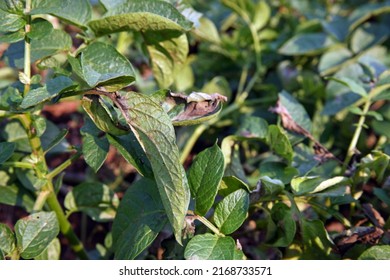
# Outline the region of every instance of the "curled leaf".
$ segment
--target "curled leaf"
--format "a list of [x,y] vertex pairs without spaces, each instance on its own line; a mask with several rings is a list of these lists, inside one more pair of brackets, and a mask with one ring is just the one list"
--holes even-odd
[[209,120],[218,114],[222,108],[221,102],[225,102],[228,100],[225,96],[215,93],[210,95],[202,92],[193,92],[189,95],[178,93],[173,93],[165,90],[156,92],[153,96],[153,98],[160,103],[160,104],[170,117],[173,125],[180,126],[192,125]]

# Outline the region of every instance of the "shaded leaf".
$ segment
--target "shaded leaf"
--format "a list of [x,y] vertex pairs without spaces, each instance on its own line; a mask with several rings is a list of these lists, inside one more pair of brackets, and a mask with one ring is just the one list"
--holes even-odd
[[267,176],[270,178],[278,179],[279,180],[284,184],[288,184],[294,176],[298,175],[298,172],[296,168],[292,167],[280,162],[265,162],[260,165],[259,171],[260,169],[260,175],[263,176]]
[[164,207],[158,194],[157,190],[157,186],[155,182],[149,179],[141,179],[131,186],[126,192],[119,206],[112,228],[112,237],[114,242],[113,246],[115,251],[115,259],[134,259],[145,249],[150,245],[164,227],[168,221]]
[[192,196],[195,200],[195,213],[204,216],[213,204],[223,175],[224,161],[223,154],[217,144],[204,150],[196,156],[188,173],[188,180]]
[[239,189],[243,189],[249,192],[251,191],[248,185],[244,182],[238,178],[234,176],[225,176],[227,177],[223,177],[218,190],[218,194],[219,194],[225,197],[231,193]]
[[336,71],[341,67],[342,67],[343,63],[348,61],[348,60],[352,58],[353,55],[351,51],[346,48],[340,48],[336,49],[332,49],[326,52],[321,56],[320,61],[318,67],[318,69],[322,76],[325,76],[335,72]]
[[248,138],[264,139],[267,137],[268,131],[268,125],[267,121],[262,118],[253,116],[249,116],[244,118],[242,123],[240,124],[239,129],[237,133],[239,135]]
[[267,243],[271,244],[276,247],[286,247],[290,245],[294,239],[296,231],[296,223],[294,219],[293,214],[290,208],[286,204],[282,203],[276,203],[272,208],[270,216],[268,220],[267,235],[266,240],[267,238]]
[[349,31],[353,30],[362,23],[368,19],[374,16],[377,16],[381,14],[390,12],[390,7],[388,3],[388,1],[386,1],[382,3],[369,3],[362,5],[358,6],[349,16],[348,19],[350,24],[349,25]]
[[326,32],[336,38],[338,41],[343,42],[347,38],[348,34],[348,30],[349,24],[348,20],[344,17],[333,15],[330,21],[327,22],[323,21],[322,24],[323,27]]
[[280,53],[286,55],[315,55],[323,51],[333,43],[331,39],[324,33],[308,33],[304,34],[300,34],[296,35],[288,40],[279,50]]
[[0,142],[0,165],[9,159],[12,155],[15,149],[16,145],[15,143],[9,142]]
[[[4,185],[0,184],[0,203],[13,206],[18,206],[30,211],[33,209],[34,203],[35,200],[31,194],[31,193],[27,192],[26,189],[21,186],[14,185]],[[4,176],[4,175],[3,173],[2,175],[0,170],[0,175]]]
[[367,96],[367,92],[361,84],[350,78],[346,77],[337,78],[331,77],[330,79],[334,81],[338,82],[346,86],[353,92],[360,95],[361,97]]
[[274,125],[270,125],[268,129],[267,143],[274,152],[285,159],[289,162],[293,161],[292,160],[293,154],[293,150],[291,144],[288,139],[286,135],[282,132],[278,126]]
[[45,249],[59,233],[59,226],[55,212],[37,212],[17,221],[15,225],[15,230],[17,242],[17,246],[19,251],[24,259],[30,259],[35,257],[42,253]]
[[66,195],[64,203],[65,207],[72,212],[79,211],[85,212],[87,214],[95,221],[103,222],[112,221],[115,216],[117,208],[119,204],[119,200],[116,194],[107,186],[101,183],[96,182],[90,183],[86,182],[76,186]]
[[360,53],[378,44],[380,44],[388,38],[389,34],[389,30],[387,26],[380,24],[370,23],[366,23],[355,30],[351,38],[351,50],[356,54]]
[[318,220],[314,220],[310,221],[302,218],[301,223],[301,233],[304,247],[302,259],[332,259],[336,257],[332,255],[332,249],[334,245],[325,229],[322,221]]
[[218,203],[215,209],[214,215],[214,219],[215,223],[222,233],[226,234],[230,234],[236,230],[241,226],[245,219],[248,213],[249,203],[249,196],[248,192],[242,189],[233,192],[226,196],[222,201]]
[[100,138],[90,134],[86,133],[82,136],[83,144],[82,149],[85,161],[94,171],[96,173],[101,167],[106,159],[109,149],[109,143],[106,137],[102,137]]
[[278,179],[271,179],[270,177],[266,176],[263,175],[259,180],[258,185],[259,183],[260,189],[260,195],[263,196],[272,196],[277,195],[283,191],[285,187],[282,181]]
[[189,241],[186,247],[184,257],[188,260],[231,260],[234,256],[235,244],[234,240],[230,237],[221,237],[211,234],[207,233],[197,235]]

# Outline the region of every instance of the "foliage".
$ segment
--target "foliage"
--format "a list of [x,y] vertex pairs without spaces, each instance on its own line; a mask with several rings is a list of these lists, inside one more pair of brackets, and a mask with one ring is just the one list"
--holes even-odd
[[[0,3],[0,45],[2,50],[0,77],[0,203],[25,211],[13,224],[0,223],[0,259],[61,259],[60,238],[65,238],[77,258],[133,259],[137,258],[198,259],[388,259],[390,234],[389,133],[390,129],[389,24],[390,2],[312,1],[223,0],[219,1],[141,0],[103,0],[93,5],[87,0],[77,1],[5,0]],[[87,218],[107,228],[103,243],[88,249],[72,228],[71,220],[78,217]],[[79,144],[71,140],[72,128],[60,126],[48,113],[53,106],[66,105],[76,101],[83,123],[77,129]],[[81,162],[87,165],[81,181],[65,180],[71,168]],[[106,169],[113,150],[125,160],[113,170]],[[165,249],[163,254],[152,253],[155,246]],[[133,168],[132,177],[125,173],[125,166]]]

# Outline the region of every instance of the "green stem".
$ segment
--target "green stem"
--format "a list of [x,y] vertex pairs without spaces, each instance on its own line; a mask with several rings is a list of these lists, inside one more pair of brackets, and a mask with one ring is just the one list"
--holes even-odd
[[48,180],[52,180],[52,179],[63,171],[78,159],[82,154],[82,152],[81,151],[77,151],[77,152],[64,162],[53,170],[48,174],[47,173],[46,177]]
[[6,162],[0,165],[3,167],[12,167],[28,169],[35,169],[35,165],[31,163],[25,162]]
[[218,230],[220,229],[217,228],[209,221],[204,217],[202,216],[195,215],[195,218],[205,225],[207,227],[217,235],[221,237],[222,237],[226,236]]
[[[31,10],[31,0],[26,0],[25,10],[26,18],[25,33],[26,33],[25,37],[25,41],[24,62],[24,72],[25,76],[27,79],[27,81],[29,81],[31,77],[31,46],[30,39],[28,36],[29,31],[30,33],[31,25],[31,17],[29,14]],[[28,82],[24,87],[24,97],[29,92],[30,88],[30,84]]]
[[360,116],[356,129],[349,146],[347,153],[347,155],[344,161],[343,173],[345,172],[351,159],[355,153],[357,144],[364,124],[366,119],[366,116],[368,112],[371,105],[371,99],[369,95],[366,99],[363,110],[363,114]]
[[45,204],[48,197],[50,193],[49,191],[40,191],[36,199],[34,204],[33,211],[36,212],[41,211],[41,210]]

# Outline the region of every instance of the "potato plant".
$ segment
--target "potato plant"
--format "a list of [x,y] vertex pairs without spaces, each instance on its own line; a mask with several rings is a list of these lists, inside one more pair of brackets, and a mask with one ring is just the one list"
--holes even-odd
[[[389,56],[389,2],[308,1],[224,0],[219,1],[141,0],[60,1],[26,0],[3,0],[0,6],[0,207],[22,212],[16,218],[6,219],[6,212],[0,216],[0,259],[61,259],[71,249],[73,258],[84,259],[256,259],[390,259],[390,186],[389,167],[390,107],[388,102],[390,85]],[[81,125],[76,127],[79,142],[70,140],[75,128],[60,126],[47,112],[76,103],[71,115],[81,115]],[[103,241],[91,248],[74,228],[74,224],[86,219],[105,229]],[[84,173],[81,180],[67,177],[68,171],[81,163]],[[105,168],[113,152],[123,160],[114,171]],[[132,167],[131,177],[123,175],[124,169]]]

